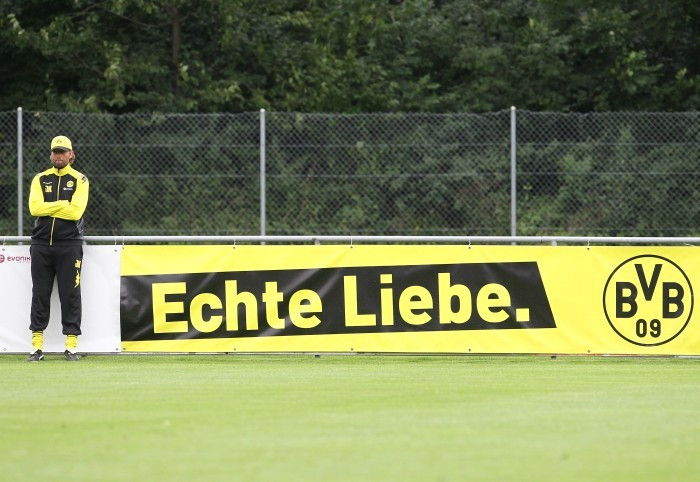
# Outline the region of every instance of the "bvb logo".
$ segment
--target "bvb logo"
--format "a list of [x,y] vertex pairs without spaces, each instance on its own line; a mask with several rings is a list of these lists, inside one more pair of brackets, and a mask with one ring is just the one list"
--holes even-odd
[[656,346],[664,344],[677,337],[687,325],[691,318],[694,301],[692,287],[687,276],[678,265],[666,258],[654,255],[641,255],[626,260],[613,271],[606,283],[603,295],[604,308],[607,320],[615,332],[624,339],[631,343],[642,346]]

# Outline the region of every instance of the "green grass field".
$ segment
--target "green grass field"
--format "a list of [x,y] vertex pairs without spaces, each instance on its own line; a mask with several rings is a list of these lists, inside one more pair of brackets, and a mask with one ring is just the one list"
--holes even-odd
[[506,356],[335,356],[291,355],[90,356],[72,364],[53,354],[37,365],[25,362],[26,356],[0,355],[0,480],[405,480],[428,481],[477,480],[700,481],[700,359]]

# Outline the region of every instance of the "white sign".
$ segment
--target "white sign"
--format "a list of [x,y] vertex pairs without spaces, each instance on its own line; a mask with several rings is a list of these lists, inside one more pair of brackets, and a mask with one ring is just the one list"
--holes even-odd
[[[120,317],[120,262],[121,246],[93,246],[85,245],[81,275],[82,297],[82,334],[78,340],[78,352],[103,353],[113,353],[121,351]],[[0,319],[0,353],[29,353],[31,349],[30,315],[32,291],[30,245],[0,247],[0,303],[2,315]],[[60,303],[55,283],[51,301],[51,313],[49,325],[44,334],[44,353],[62,353],[65,349],[65,337],[62,332]]]

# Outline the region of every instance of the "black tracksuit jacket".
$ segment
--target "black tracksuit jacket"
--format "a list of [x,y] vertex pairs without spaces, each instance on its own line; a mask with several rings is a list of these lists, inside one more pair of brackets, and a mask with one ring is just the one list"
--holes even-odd
[[53,167],[35,176],[31,185],[29,199],[29,209],[31,214],[36,217],[32,235],[32,245],[68,246],[73,245],[82,245],[84,235],[83,216],[88,200],[89,184],[87,178],[70,165],[60,170]]
[[88,200],[89,184],[87,178],[69,165],[60,170],[53,167],[35,176],[31,185],[29,199],[29,209],[31,214],[36,217],[32,234],[31,247],[32,302],[30,320],[30,331],[43,331],[48,326],[50,314],[50,301],[54,281],[56,277],[61,301],[61,318],[64,335],[81,335],[82,308],[80,284],[84,239],[83,216]]

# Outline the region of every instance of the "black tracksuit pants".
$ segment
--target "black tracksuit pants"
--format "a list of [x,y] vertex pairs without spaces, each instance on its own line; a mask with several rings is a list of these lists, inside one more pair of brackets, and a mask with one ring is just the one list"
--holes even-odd
[[83,254],[83,249],[82,245],[70,246],[59,246],[37,245],[33,244],[30,248],[32,281],[33,285],[30,321],[30,331],[45,330],[48,325],[50,316],[50,300],[53,289],[54,280],[56,277],[61,308],[63,331],[63,335],[80,335],[82,312],[80,278]]

